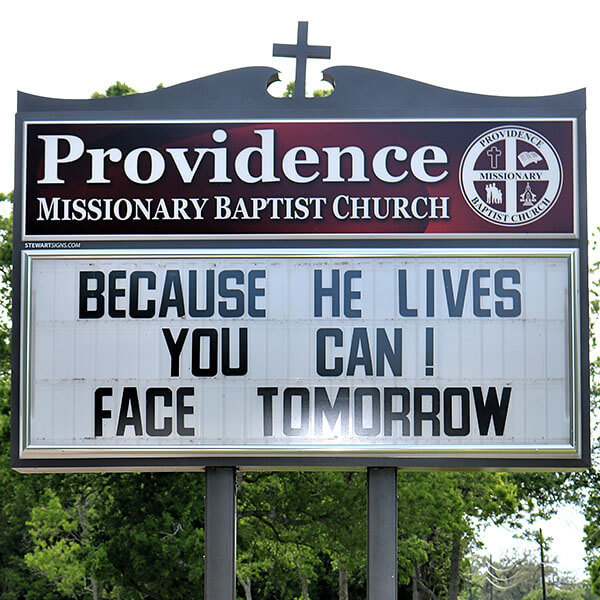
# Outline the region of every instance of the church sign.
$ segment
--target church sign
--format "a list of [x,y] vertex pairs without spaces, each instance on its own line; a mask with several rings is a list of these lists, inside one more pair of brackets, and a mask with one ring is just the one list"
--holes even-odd
[[294,98],[272,98],[265,89],[275,72],[266,68],[241,69],[141,95],[93,100],[56,100],[19,94],[14,247],[13,467],[23,471],[196,469],[206,466],[262,467],[401,466],[422,468],[569,469],[589,464],[589,416],[584,91],[541,98],[500,98],[455,92],[364,69],[338,66],[325,73],[336,89],[328,98],[304,98],[302,64]]

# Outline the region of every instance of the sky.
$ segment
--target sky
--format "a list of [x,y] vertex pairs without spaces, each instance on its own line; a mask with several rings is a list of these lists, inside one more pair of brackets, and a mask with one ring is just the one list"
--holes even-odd
[[561,506],[554,516],[549,519],[538,519],[532,523],[522,522],[522,530],[516,530],[506,525],[491,525],[484,528],[481,537],[482,547],[476,553],[490,557],[496,562],[504,558],[510,561],[515,557],[529,552],[536,560],[539,555],[539,544],[522,538],[524,532],[532,533],[541,529],[544,537],[550,548],[545,559],[546,562],[565,574],[569,574],[579,579],[587,577],[585,570],[585,554],[583,544],[581,540],[583,527],[586,523],[584,516],[579,508],[571,505]]
[[[431,0],[409,3],[402,0],[343,0],[291,2],[264,0],[243,1],[131,0],[76,1],[66,0],[21,0],[0,2],[3,50],[0,82],[0,191],[7,192],[14,188],[14,118],[17,90],[42,96],[62,98],[86,98],[119,80],[140,91],[150,91],[160,83],[168,86],[234,68],[259,65],[280,69],[283,83],[294,79],[294,60],[272,57],[272,43],[295,43],[298,20],[309,21],[308,43],[331,46],[331,60],[309,60],[309,87],[319,87],[319,70],[332,66],[349,65],[372,68],[451,89],[492,95],[531,96],[555,94],[587,88],[588,192],[590,231],[600,226],[600,214],[595,201],[600,190],[593,174],[600,155],[600,50],[597,15],[593,0]],[[569,510],[544,532],[557,540],[551,553],[558,557],[558,566],[582,574],[581,517]],[[490,530],[486,543],[494,555],[510,550],[512,542],[506,532]]]

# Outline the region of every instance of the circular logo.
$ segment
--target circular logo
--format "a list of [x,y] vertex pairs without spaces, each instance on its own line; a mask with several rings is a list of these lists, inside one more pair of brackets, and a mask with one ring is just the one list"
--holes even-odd
[[563,179],[561,162],[555,149],[543,136],[533,130],[518,126],[503,126],[485,132],[472,143],[463,156],[460,168],[460,182],[463,195],[473,210],[487,221],[504,226],[519,226],[537,220],[551,209],[560,193]]

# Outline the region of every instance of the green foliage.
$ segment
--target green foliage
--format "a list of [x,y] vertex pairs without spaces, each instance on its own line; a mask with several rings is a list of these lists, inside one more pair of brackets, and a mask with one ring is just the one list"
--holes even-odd
[[286,90],[284,91],[283,96],[284,98],[288,98],[293,97],[294,89],[295,87],[294,82],[288,82],[286,86]]
[[[92,99],[119,96],[129,95],[138,93],[138,91],[123,82],[118,81],[114,84],[113,84],[106,89],[104,93],[94,92],[91,96]],[[164,85],[161,81],[156,87],[156,89],[164,89]]]
[[203,517],[204,513],[204,476],[199,473],[106,475],[102,494],[95,507],[97,514],[91,538],[95,545],[104,549],[107,559],[96,566],[98,576],[116,580],[120,586],[149,596],[160,595],[164,600],[202,597],[204,571],[202,557],[204,553]]
[[[10,317],[11,313],[12,273],[12,192],[8,194],[0,193],[0,379],[8,383],[10,368],[10,344],[11,324]],[[0,419],[0,436],[2,431],[3,424]],[[5,414],[0,407],[0,415]]]
[[594,592],[600,596],[600,558],[597,558],[591,562],[590,569],[590,573],[592,589]]
[[128,95],[138,93],[135,89],[131,88],[130,86],[123,82],[118,81],[115,83],[108,87],[104,93],[94,92],[91,97],[93,99],[97,98],[101,98]]
[[[540,558],[538,554],[527,552],[521,556],[507,556],[491,563],[489,558],[476,556],[471,557],[471,575],[468,583],[460,596],[460,600],[487,600],[490,596],[490,582],[494,583],[492,593],[494,600],[542,600]],[[562,575],[551,563],[545,564],[545,579],[548,599],[581,600],[597,600],[597,596],[591,591],[591,585],[590,581],[578,582],[574,581],[571,577]]]
[[[593,467],[578,478],[582,486],[586,487],[586,493],[581,494],[581,503],[584,508],[587,524],[584,528],[588,567],[591,577],[591,586],[594,593],[600,596],[600,475],[597,466],[598,440],[592,440],[592,447]],[[590,270],[590,345],[592,349],[592,359],[590,365],[590,386],[591,396],[590,401],[593,414],[597,414],[600,404],[600,359],[597,342],[598,320],[600,313],[600,263],[595,261]],[[597,250],[600,229],[597,229],[592,239],[593,250]],[[592,418],[592,426],[596,420]]]
[[[420,587],[442,597],[450,585],[451,573],[451,558],[453,549],[463,555],[465,551],[476,538],[476,519],[489,519],[501,521],[514,512],[517,506],[517,493],[515,485],[506,474],[482,473],[415,473],[399,472],[399,479],[399,570],[399,582],[407,583],[416,575]],[[460,571],[453,576],[460,576]]]
[[0,333],[0,489],[2,493],[0,497],[0,599],[26,598],[30,600],[53,600],[61,597],[54,594],[46,578],[30,572],[24,561],[25,554],[32,549],[31,541],[26,534],[26,522],[29,518],[32,507],[36,505],[43,492],[45,477],[32,480],[10,469],[9,463],[10,437],[9,417],[10,413],[10,330],[11,296],[12,232],[12,193],[6,194],[0,193],[0,214],[7,215],[0,218],[0,300],[1,304]]
[[[585,590],[579,589],[558,589],[554,587],[548,587],[546,590],[546,600],[586,600]],[[543,592],[541,588],[539,588],[532,591],[525,596],[522,600],[543,600]]]
[[[0,524],[0,600],[61,600],[65,598],[118,598],[122,600],[139,600],[143,598],[184,599],[203,596],[203,550],[204,476],[198,473],[85,475],[22,475],[9,468],[10,325],[10,280],[12,220],[11,216],[0,219],[0,272],[2,279],[0,292],[5,317],[0,320]],[[12,195],[2,194],[0,202],[9,203]]]
[[325,556],[333,569],[357,572],[363,563],[366,549],[366,533],[365,480],[364,473],[259,473],[245,474],[240,478],[238,526],[238,580],[247,585],[254,583],[254,588],[282,600],[291,600],[302,593],[303,584],[313,590],[319,565]]
[[[294,82],[288,82],[286,89],[283,94],[283,98],[288,98],[293,97],[295,87]],[[313,91],[313,97],[325,97],[331,95],[333,92],[333,90],[325,89],[317,89]]]
[[577,474],[569,473],[541,473],[510,473],[508,476],[516,485],[519,510],[528,514],[531,520],[538,518],[549,518],[556,512],[562,503],[567,502],[579,503],[582,499],[582,485],[585,485]]
[[62,506],[57,496],[50,489],[47,494],[47,499],[43,504],[32,509],[31,521],[26,522],[32,534],[34,551],[25,555],[25,563],[28,567],[39,570],[56,588],[60,593],[70,596],[80,595],[86,588],[85,570],[82,560],[82,543],[86,543],[78,533],[79,526],[76,515],[69,514]]

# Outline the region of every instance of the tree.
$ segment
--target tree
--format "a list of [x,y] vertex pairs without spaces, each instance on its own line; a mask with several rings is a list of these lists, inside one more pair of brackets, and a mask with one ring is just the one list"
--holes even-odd
[[0,300],[2,304],[0,323],[0,488],[2,492],[0,498],[0,599],[19,598],[27,596],[28,600],[58,600],[61,596],[54,593],[46,578],[30,572],[24,561],[24,556],[31,548],[31,541],[26,534],[26,522],[30,515],[31,506],[35,505],[45,485],[45,477],[33,481],[9,468],[10,435],[9,419],[10,409],[10,334],[11,300],[12,232],[12,193],[6,194],[0,192],[0,214],[9,214],[0,218]]
[[[107,88],[104,93],[94,92],[91,97],[93,99],[128,95],[135,94],[139,92],[127,84],[123,82],[117,81]],[[161,89],[164,87],[163,83],[159,83],[156,87],[156,89]]]
[[[546,591],[546,600],[586,600],[586,593],[584,589],[560,589],[553,587],[549,587]],[[542,588],[537,589],[532,591],[525,596],[522,600],[543,600]]]
[[[597,414],[600,407],[600,355],[598,355],[598,320],[600,313],[600,261],[592,265],[590,272],[590,321],[591,325],[590,344],[596,353],[590,364],[591,388],[590,400],[592,411],[592,468],[578,477],[578,482],[582,490],[580,497],[587,523],[584,529],[587,561],[591,578],[592,591],[600,597],[600,526],[600,473],[598,469],[598,454],[600,447],[598,436]],[[597,249],[599,229],[593,239],[593,248]],[[594,421],[596,423],[594,432]]]
[[[313,97],[326,97],[332,94],[334,90],[324,89],[317,89],[313,91]],[[295,87],[294,82],[288,82],[286,89],[283,94],[283,98],[289,98],[293,97],[294,89]]]
[[[540,579],[540,562],[537,553],[526,552],[520,555],[505,556],[498,560],[491,561],[490,557],[480,556],[472,556],[470,560],[473,572],[470,584],[460,597],[463,600],[483,600],[493,596],[494,600],[521,600],[528,599],[542,600],[542,591]],[[547,584],[547,598],[558,598],[568,600],[597,600],[596,596],[591,592],[591,585],[589,581],[579,582],[568,576],[563,575],[553,566],[552,561],[546,564]]]
[[286,582],[286,590],[279,590],[279,594],[288,593],[295,588],[306,599],[319,564],[326,555],[329,564],[338,571],[338,599],[348,599],[349,578],[363,565],[366,547],[365,528],[366,518],[364,473],[260,473],[244,474],[239,492],[238,577],[244,588],[247,600],[251,597],[249,590],[253,577],[263,576],[274,568],[278,569],[277,582]]
[[413,598],[417,600],[446,596],[451,600],[456,600],[460,587],[464,553],[476,537],[477,527],[475,518],[501,521],[516,510],[517,496],[515,486],[505,474],[481,473],[410,473],[400,472],[399,477],[399,519],[399,579],[405,582],[413,580]]
[[27,522],[31,532],[34,545],[33,551],[25,555],[25,562],[28,567],[38,571],[48,579],[58,592],[67,596],[78,596],[87,591],[92,591],[94,600],[101,597],[97,579],[92,576],[88,581],[82,559],[84,545],[88,543],[85,529],[81,530],[80,524],[88,522],[82,513],[87,510],[86,504],[79,505],[79,515],[73,515],[64,509],[55,493],[50,489],[44,502],[32,509],[31,520]]
[[192,597],[203,597],[203,551],[204,477],[199,473],[171,474],[144,474],[69,475],[57,477],[39,505],[33,508],[28,530],[34,542],[35,549],[25,557],[27,565],[45,575],[57,591],[71,597],[90,595],[94,600],[102,598],[160,598],[166,600],[177,600]]
[[[103,98],[108,97],[128,95],[138,93],[137,91],[125,83],[118,81],[115,83],[108,87],[104,93],[94,92],[91,97],[92,99],[99,98]],[[163,87],[160,83],[158,87]]]

